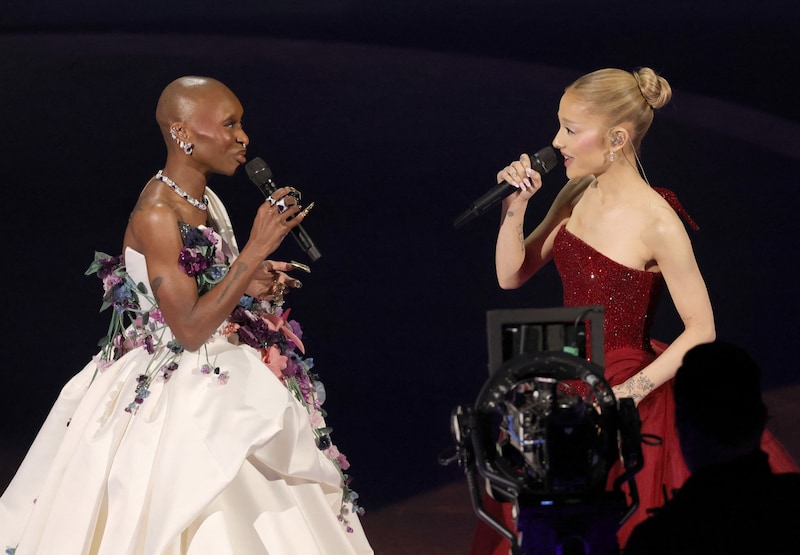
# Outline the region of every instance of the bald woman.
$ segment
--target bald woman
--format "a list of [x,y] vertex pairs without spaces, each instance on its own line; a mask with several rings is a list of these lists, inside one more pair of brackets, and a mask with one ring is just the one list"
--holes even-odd
[[267,259],[308,213],[290,187],[278,189],[257,210],[247,243],[239,250],[224,206],[207,185],[212,174],[231,176],[245,162],[249,138],[242,126],[243,106],[227,86],[209,77],[187,76],[169,83],[158,100],[155,116],[166,144],[166,162],[145,185],[129,218],[120,256],[98,254],[87,272],[102,279],[104,307],[112,307],[110,329],[97,354],[65,386],[16,475],[0,499],[0,547],[16,555],[56,553],[125,555],[142,554],[305,554],[357,555],[374,553],[361,527],[355,492],[349,489],[348,460],[335,446],[323,417],[321,387],[304,350],[300,326],[282,310],[285,291],[299,287],[301,282],[287,273],[304,265]]

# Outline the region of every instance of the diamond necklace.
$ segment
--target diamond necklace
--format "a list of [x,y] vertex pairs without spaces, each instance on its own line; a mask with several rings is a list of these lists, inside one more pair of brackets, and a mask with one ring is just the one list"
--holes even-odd
[[173,191],[188,202],[193,206],[203,211],[207,210],[207,204],[196,199],[182,189],[173,181],[170,178],[163,174],[163,170],[159,170],[157,174],[154,177],[168,185]]

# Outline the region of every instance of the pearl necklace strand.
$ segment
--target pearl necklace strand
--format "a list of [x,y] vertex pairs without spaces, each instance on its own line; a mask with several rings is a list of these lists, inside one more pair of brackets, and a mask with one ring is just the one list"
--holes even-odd
[[207,211],[207,204],[196,199],[182,189],[173,181],[170,178],[163,174],[163,170],[159,170],[157,174],[154,177],[168,185],[173,191],[188,202],[193,206],[203,211]]

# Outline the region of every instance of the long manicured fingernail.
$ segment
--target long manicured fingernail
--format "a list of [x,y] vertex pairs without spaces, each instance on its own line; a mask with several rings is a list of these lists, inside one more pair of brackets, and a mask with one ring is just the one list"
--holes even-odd
[[302,210],[301,214],[304,216],[306,216],[309,212],[314,206],[314,204],[316,203],[312,202],[303,210]]
[[290,263],[294,268],[303,271],[307,273],[311,273],[311,268],[305,264],[292,260]]

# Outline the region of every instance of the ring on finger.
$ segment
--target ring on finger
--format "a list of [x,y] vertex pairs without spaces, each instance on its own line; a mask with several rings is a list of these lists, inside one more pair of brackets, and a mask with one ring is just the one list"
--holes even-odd
[[285,199],[287,198],[285,197],[284,197],[279,200],[275,202],[274,206],[276,207],[278,212],[281,213],[288,209],[297,204],[295,201],[295,203],[287,204]]
[[302,195],[300,191],[293,187],[289,187],[289,191],[286,196],[291,196],[295,198],[297,201],[301,201]]
[[271,301],[274,306],[279,307],[283,306],[284,302],[283,294],[283,290],[280,291],[276,293]]

